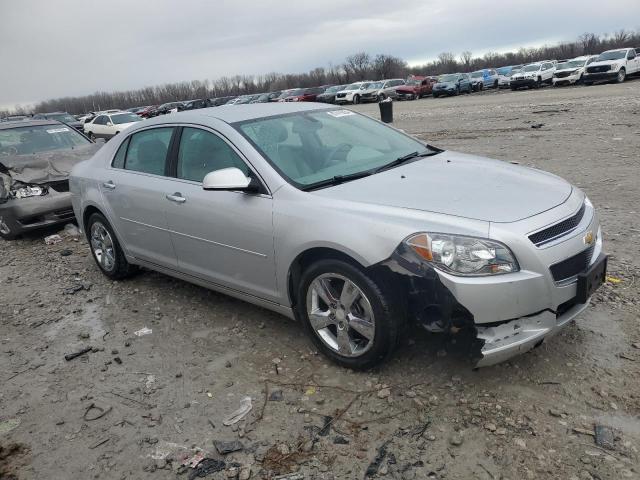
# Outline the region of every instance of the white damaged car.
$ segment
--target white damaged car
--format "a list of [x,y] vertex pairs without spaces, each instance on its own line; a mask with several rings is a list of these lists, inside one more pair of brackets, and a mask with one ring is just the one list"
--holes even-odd
[[582,83],[585,70],[585,68],[596,60],[597,55],[592,56],[583,56],[572,59],[557,65],[553,78],[553,86],[569,85],[578,83]]

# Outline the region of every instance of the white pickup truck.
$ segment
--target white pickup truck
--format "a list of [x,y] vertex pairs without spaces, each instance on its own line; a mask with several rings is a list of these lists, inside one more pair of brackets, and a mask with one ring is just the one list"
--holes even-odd
[[589,85],[601,81],[610,81],[614,80],[618,83],[623,83],[627,76],[640,73],[640,56],[635,48],[624,48],[622,49],[609,50],[600,54],[596,60],[587,66],[583,78],[584,84]]

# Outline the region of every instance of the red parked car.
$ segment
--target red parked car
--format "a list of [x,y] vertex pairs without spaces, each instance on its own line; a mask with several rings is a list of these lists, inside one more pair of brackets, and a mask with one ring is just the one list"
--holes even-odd
[[327,87],[313,87],[309,88],[303,88],[295,89],[289,93],[287,97],[278,99],[281,102],[289,102],[293,101],[295,102],[299,101],[306,102],[315,102],[318,95],[324,92]]
[[398,99],[405,99],[414,100],[431,94],[433,86],[437,80],[431,77],[419,76],[410,76],[407,80],[405,85],[396,88],[396,92],[398,95]]
[[153,106],[149,106],[145,107],[142,111],[136,112],[137,115],[143,118],[150,118],[155,110],[158,108],[158,105],[151,105]]

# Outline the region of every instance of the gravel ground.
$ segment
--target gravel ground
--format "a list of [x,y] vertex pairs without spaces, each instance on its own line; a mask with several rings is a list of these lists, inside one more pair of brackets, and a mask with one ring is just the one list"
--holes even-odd
[[[475,371],[454,345],[414,328],[396,356],[378,370],[358,374],[332,365],[314,351],[297,324],[265,310],[153,272],[144,272],[125,282],[110,282],[97,271],[84,240],[63,234],[64,242],[47,247],[41,234],[0,245],[0,478],[186,479],[205,472],[180,465],[199,451],[212,473],[225,462],[225,469],[205,478],[272,478],[292,472],[301,473],[288,479],[362,479],[367,477],[403,479],[609,479],[640,478],[640,334],[638,323],[640,280],[639,172],[640,130],[640,80],[623,84],[516,92],[490,92],[446,99],[394,103],[396,126],[444,148],[483,155],[551,171],[582,187],[600,210],[610,262],[609,282],[596,294],[592,307],[560,335],[530,353],[500,365]],[[222,423],[249,396],[253,407],[246,418],[229,427]],[[64,355],[87,347],[93,350],[68,362]],[[377,116],[377,105],[361,105],[354,109]],[[153,330],[148,335],[135,335],[143,326]],[[222,455],[225,447],[241,449]],[[242,445],[215,444],[236,441]]]

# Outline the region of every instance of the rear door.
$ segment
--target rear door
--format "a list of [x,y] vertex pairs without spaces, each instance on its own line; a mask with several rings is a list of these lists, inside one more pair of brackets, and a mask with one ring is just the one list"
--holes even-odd
[[106,129],[107,115],[100,115],[91,123],[90,127],[90,131],[98,138],[105,138]]
[[118,150],[110,167],[105,170],[106,175],[101,184],[101,190],[106,204],[109,210],[109,216],[129,253],[136,257],[158,265],[174,268],[178,265],[167,224],[166,209],[166,194],[175,188],[175,180],[166,176],[168,154],[170,149],[175,128],[162,126],[141,131],[129,136]]
[[278,297],[276,286],[272,216],[272,199],[265,189],[263,193],[246,193],[239,191],[205,191],[202,187],[202,180],[206,174],[219,169],[233,167],[240,168],[246,175],[258,178],[237,150],[223,137],[212,131],[194,127],[184,127],[181,132],[175,165],[176,187],[164,193],[176,195],[181,201],[166,201],[169,227],[172,233],[180,270],[200,278],[265,299],[276,301]]

